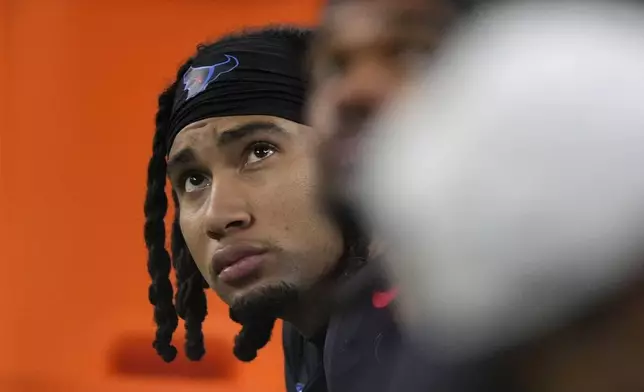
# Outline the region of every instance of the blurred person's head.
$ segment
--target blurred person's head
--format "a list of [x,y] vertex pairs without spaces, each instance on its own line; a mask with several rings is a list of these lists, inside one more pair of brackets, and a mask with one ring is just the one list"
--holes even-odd
[[[324,316],[323,295],[341,267],[339,262],[360,251],[355,230],[326,212],[319,204],[317,153],[320,136],[303,119],[304,102],[309,87],[304,67],[311,31],[292,28],[268,28],[230,35],[210,44],[199,46],[195,55],[179,68],[175,81],[159,97],[152,156],[149,164],[145,213],[145,240],[149,252],[148,268],[152,281],[149,292],[157,328],[154,347],[164,360],[171,361],[177,353],[171,342],[179,317],[185,320],[187,357],[197,361],[205,352],[201,327],[207,312],[204,288],[211,287],[230,308],[230,317],[243,326],[236,338],[234,352],[239,359],[249,361],[268,342],[276,317],[282,318],[305,330],[315,328]],[[175,207],[175,216],[172,228],[172,259],[165,248],[166,176],[170,180]],[[173,305],[173,288],[169,276],[172,266],[175,270],[178,290]],[[317,309],[306,304],[320,303]]]
[[[426,347],[432,358],[456,367],[454,379],[488,383],[459,391],[640,391],[644,385],[644,252],[644,121],[641,110],[644,99],[644,42],[644,9],[622,2],[541,2],[537,0],[490,8],[452,40],[405,96],[393,104],[372,132],[360,166],[360,202],[396,256],[384,261],[390,276],[400,289],[397,310],[412,339]],[[515,386],[509,389],[488,386],[500,381]]]
[[322,150],[325,180],[330,192],[343,192],[349,184],[359,140],[358,136],[363,130],[365,125],[380,108],[402,85],[413,72],[418,63],[437,48],[445,31],[452,25],[458,15],[469,9],[471,0],[329,0],[323,14],[322,24],[316,35],[312,51],[313,90],[308,111],[314,127],[330,138]]

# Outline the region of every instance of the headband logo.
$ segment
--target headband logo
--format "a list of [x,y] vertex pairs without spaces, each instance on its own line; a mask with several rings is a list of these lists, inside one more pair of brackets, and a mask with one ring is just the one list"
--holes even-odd
[[237,57],[225,54],[226,59],[227,60],[213,65],[194,68],[190,67],[183,77],[184,91],[187,91],[187,95],[186,100],[190,99],[205,90],[209,84],[217,79],[220,75],[233,71],[239,64]]

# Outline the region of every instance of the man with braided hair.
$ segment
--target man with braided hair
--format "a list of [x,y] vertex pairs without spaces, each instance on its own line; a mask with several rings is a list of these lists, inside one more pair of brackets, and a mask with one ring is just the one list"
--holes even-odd
[[[276,318],[284,320],[283,335],[287,392],[346,392],[408,390],[420,376],[424,385],[432,373],[424,364],[414,365],[418,357],[407,347],[388,306],[394,295],[376,274],[354,294],[355,278],[371,264],[371,241],[350,211],[341,204],[324,203],[318,169],[319,147],[325,135],[306,125],[303,115],[308,88],[305,66],[311,31],[291,28],[269,28],[232,35],[199,47],[196,54],[179,69],[175,82],[160,96],[147,188],[145,238],[149,253],[148,268],[152,281],[149,294],[158,328],[153,346],[164,360],[173,361],[177,350],[170,344],[180,316],[186,327],[186,355],[198,361],[205,353],[201,327],[207,312],[204,288],[211,287],[230,308],[230,318],[243,326],[234,343],[234,353],[241,361],[251,361],[269,340]],[[166,177],[170,179],[176,209],[172,232],[172,258],[165,249]],[[176,270],[178,290],[175,299],[169,276],[172,267]]]
[[[145,240],[149,251],[148,268],[152,281],[149,294],[157,327],[154,348],[165,361],[172,361],[177,353],[170,341],[179,317],[185,320],[187,357],[199,360],[205,353],[201,326],[207,313],[204,287],[211,287],[230,307],[231,318],[244,326],[235,340],[235,356],[244,361],[252,361],[258,350],[268,342],[276,316],[291,322],[302,332],[317,329],[325,320],[323,301],[343,251],[342,233],[337,223],[317,206],[315,155],[318,137],[302,120],[303,101],[306,95],[305,54],[311,31],[285,27],[264,29],[227,36],[212,44],[199,46],[196,54],[179,69],[176,80],[159,98],[152,157],[148,168],[148,188],[145,205]],[[172,233],[172,259],[164,247],[165,237],[164,220],[168,204],[164,190],[166,176],[170,179],[176,212]],[[171,263],[176,272],[178,291],[173,305],[173,289],[169,277]]]
[[[297,391],[307,384],[307,391],[327,391],[322,355],[335,358],[334,364],[344,364],[343,348],[328,342],[345,342],[344,330],[362,334],[370,342],[376,337],[360,317],[347,321],[344,313],[333,314],[339,286],[367,261],[368,240],[349,215],[321,208],[317,158],[320,135],[303,122],[304,100],[308,94],[306,73],[303,68],[311,32],[293,27],[260,29],[227,36],[211,44],[199,46],[196,54],[179,69],[175,81],[160,95],[152,153],[148,169],[148,187],[145,204],[145,239],[149,254],[148,267],[152,282],[148,291],[158,329],[153,347],[166,362],[173,361],[177,352],[171,341],[180,316],[185,322],[187,357],[198,361],[205,353],[201,327],[207,313],[205,288],[211,287],[230,308],[230,318],[243,326],[234,343],[234,353],[241,361],[251,361],[269,340],[276,318],[284,319],[287,390]],[[170,180],[175,211],[172,233],[171,257],[165,248],[166,176]],[[176,271],[178,291],[175,298],[169,275],[172,268]],[[360,309],[352,309],[351,314],[361,315]],[[367,310],[375,309],[368,303]]]

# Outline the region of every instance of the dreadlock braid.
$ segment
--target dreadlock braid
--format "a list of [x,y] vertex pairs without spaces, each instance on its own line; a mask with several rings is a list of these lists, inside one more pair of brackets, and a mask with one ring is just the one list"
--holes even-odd
[[[173,295],[174,291],[170,279],[171,261],[170,256],[165,248],[166,233],[164,219],[167,212],[168,203],[165,191],[166,179],[166,149],[165,136],[172,108],[176,83],[174,83],[159,96],[156,120],[156,129],[153,141],[152,156],[148,165],[147,191],[144,207],[145,219],[144,236],[148,253],[148,272],[152,280],[149,289],[149,301],[154,307],[154,318],[157,328],[155,339],[152,345],[165,362],[171,362],[176,356],[177,350],[172,344],[172,336],[178,325],[178,317],[173,301]],[[179,70],[178,74],[182,75],[189,66],[190,61]]]
[[197,361],[201,359],[205,353],[204,340],[202,329],[202,324],[207,314],[207,302],[204,287],[205,282],[187,248],[179,223],[179,205],[176,193],[172,192],[175,205],[175,218],[173,223],[171,244],[172,248],[173,264],[175,270],[178,289],[176,297],[176,306],[177,314],[183,319],[186,332],[185,353],[190,360]]
[[233,350],[234,354],[240,361],[249,362],[256,358],[257,352],[269,342],[276,319],[275,317],[265,317],[257,318],[244,322],[236,317],[232,310],[229,314],[232,320],[242,325],[242,329],[235,337]]

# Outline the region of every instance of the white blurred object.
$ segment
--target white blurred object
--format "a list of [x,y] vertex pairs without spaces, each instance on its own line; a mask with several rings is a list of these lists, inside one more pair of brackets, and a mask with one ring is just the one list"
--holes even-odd
[[361,201],[379,230],[393,243],[387,266],[399,285],[402,317],[415,337],[432,342],[435,355],[451,360],[463,360],[520,342],[561,323],[617,289],[644,265],[644,244],[644,14],[640,8],[619,2],[559,2],[492,7],[456,36],[423,78],[389,109],[362,150]]

